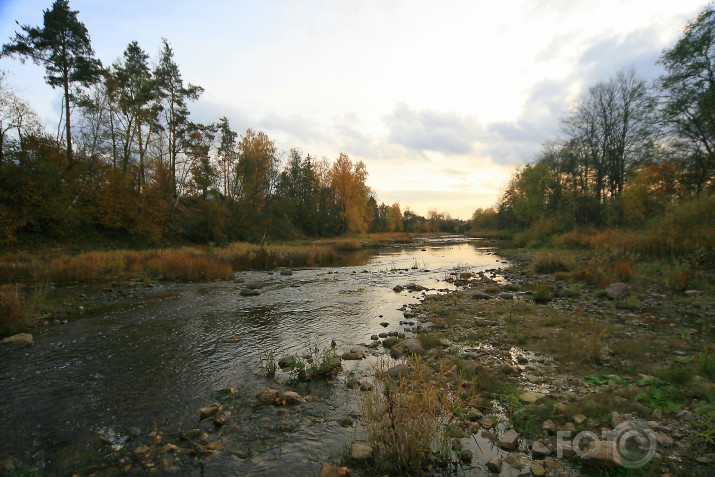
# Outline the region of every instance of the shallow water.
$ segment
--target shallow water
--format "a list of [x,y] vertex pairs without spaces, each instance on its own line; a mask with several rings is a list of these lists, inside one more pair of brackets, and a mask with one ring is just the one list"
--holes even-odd
[[[142,291],[141,297],[102,307],[64,324],[37,330],[32,348],[0,350],[0,429],[0,459],[11,456],[41,468],[57,468],[60,451],[96,434],[119,450],[155,430],[170,436],[199,426],[198,409],[217,401],[217,391],[236,387],[234,413],[222,432],[226,452],[219,453],[199,465],[179,465],[175,475],[317,475],[321,462],[332,461],[360,431],[338,425],[336,419],[359,413],[359,393],[344,386],[345,372],[368,373],[369,362],[344,362],[344,371],[331,382],[316,382],[293,389],[310,398],[309,404],[287,410],[254,406],[256,392],[277,383],[259,373],[261,353],[271,351],[279,355],[305,352],[310,342],[324,348],[335,339],[339,353],[358,343],[369,343],[371,335],[384,331],[404,331],[402,306],[417,304],[422,293],[394,292],[392,287],[413,282],[431,289],[428,294],[455,288],[444,280],[455,270],[476,272],[505,266],[501,259],[475,241],[426,242],[417,247],[394,247],[384,249],[355,266],[296,270],[292,276],[263,272],[243,272],[236,275],[237,280],[266,282],[260,297],[239,296],[240,283],[222,282],[203,284],[163,284]],[[223,338],[240,336],[239,343],[224,343]]]

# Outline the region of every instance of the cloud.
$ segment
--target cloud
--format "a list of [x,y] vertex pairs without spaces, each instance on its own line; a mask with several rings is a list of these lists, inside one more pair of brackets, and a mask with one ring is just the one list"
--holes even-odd
[[648,78],[654,78],[663,71],[656,63],[661,54],[660,48],[653,46],[659,44],[657,32],[651,29],[643,29],[626,34],[615,34],[595,42],[578,58],[578,67],[580,71],[580,76],[584,78],[593,78],[597,81],[605,81],[620,71],[633,67],[642,76]]
[[475,116],[469,116],[456,112],[444,112],[432,110],[414,110],[404,103],[399,103],[391,113],[382,117],[389,131],[388,140],[413,151],[433,151],[447,154],[462,155],[473,152],[475,142],[484,136],[484,129]]

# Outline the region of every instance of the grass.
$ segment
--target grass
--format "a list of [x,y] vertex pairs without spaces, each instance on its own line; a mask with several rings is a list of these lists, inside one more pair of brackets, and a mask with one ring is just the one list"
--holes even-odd
[[449,442],[450,431],[456,423],[458,411],[462,406],[460,396],[462,389],[459,383],[455,384],[448,375],[445,366],[439,366],[437,370],[423,364],[419,358],[414,358],[410,363],[412,371],[409,376],[392,377],[386,373],[388,362],[383,360],[378,365],[376,372],[377,387],[375,391],[366,394],[363,400],[364,412],[364,422],[369,441],[374,450],[373,466],[376,474],[387,473],[398,475],[421,475],[430,464],[437,462],[449,462],[451,458]]
[[0,336],[13,334],[30,325],[32,321],[23,294],[21,285],[2,285],[0,288],[0,317],[3,317],[0,321]]

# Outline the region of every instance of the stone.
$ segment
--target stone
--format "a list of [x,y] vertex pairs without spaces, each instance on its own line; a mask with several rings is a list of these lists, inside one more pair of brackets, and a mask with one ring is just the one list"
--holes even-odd
[[296,357],[292,355],[288,355],[290,356],[285,356],[279,359],[277,365],[282,369],[295,367],[297,363],[298,362]]
[[580,456],[583,463],[591,466],[600,467],[622,467],[624,463],[616,442],[611,440],[602,440],[598,441],[595,441],[592,449],[583,452]]
[[264,282],[260,281],[252,281],[247,283],[246,282],[245,287],[248,289],[259,289],[264,288],[266,284]]
[[577,425],[580,425],[587,420],[587,417],[585,415],[581,414],[577,414],[573,416],[572,417],[573,422]]
[[393,378],[398,378],[402,376],[406,376],[407,374],[411,373],[412,370],[410,366],[406,364],[398,364],[391,368],[386,371],[387,375]]
[[514,298],[514,297],[513,293],[506,292],[502,292],[500,293],[499,294],[499,298],[506,300],[513,300]]
[[386,348],[391,348],[402,340],[396,337],[387,337],[382,341],[382,345]]
[[700,464],[705,465],[709,465],[715,463],[715,453],[711,453],[701,456],[697,457],[695,460]]
[[502,467],[502,458],[498,456],[490,459],[486,464],[487,469],[491,472],[493,473],[497,473],[497,474],[501,473]]
[[542,442],[538,441],[534,441],[532,445],[532,457],[537,459],[548,456],[552,453],[551,449]]
[[214,406],[210,406],[204,407],[199,410],[200,414],[200,419],[202,420],[215,415],[219,412],[220,408],[219,406],[213,405]]
[[556,432],[556,427],[553,421],[549,419],[546,420],[541,423],[541,429],[545,432],[550,435],[554,435]]
[[327,463],[323,463],[321,467],[319,472],[318,477],[343,477],[349,474],[348,468],[344,467],[339,467],[332,464]]
[[659,447],[670,447],[674,445],[674,439],[666,434],[665,433],[659,431],[655,431],[655,436],[657,443]]
[[477,291],[473,293],[472,293],[471,297],[475,300],[485,300],[492,299],[493,297],[485,292]]
[[530,468],[531,474],[536,477],[544,477],[546,474],[546,470],[543,465],[539,462],[532,462]]
[[291,276],[293,275],[293,271],[289,269],[283,269],[280,271],[280,275],[285,276]]
[[409,355],[415,355],[419,356],[424,354],[424,349],[421,342],[415,338],[411,338],[401,341],[394,345],[391,349],[391,354],[394,357],[399,357]]
[[518,433],[513,429],[511,429],[499,437],[498,442],[499,446],[503,449],[508,450],[515,450],[518,446]]
[[528,391],[523,393],[518,397],[523,401],[529,403],[535,403],[542,399],[546,396],[545,394],[531,391]]
[[288,391],[281,394],[280,398],[281,398],[282,403],[287,404],[304,404],[307,402],[306,399],[294,391]]
[[508,464],[509,466],[514,468],[516,469],[520,469],[524,467],[524,461],[523,463],[521,454],[511,453],[504,459],[504,463]]
[[681,421],[688,422],[692,421],[694,418],[693,414],[688,410],[684,409],[677,413],[677,419]]
[[240,295],[243,296],[257,296],[261,295],[261,291],[258,289],[247,288],[243,288],[242,290],[241,288]]
[[404,289],[404,287],[398,285],[393,288],[393,291],[397,293],[401,293]]
[[490,428],[494,426],[494,419],[490,416],[485,416],[485,417],[481,419],[480,424],[485,428]]
[[357,441],[352,444],[350,453],[350,457],[354,460],[365,460],[371,457],[372,453],[372,448],[367,442],[363,441]]
[[472,451],[471,451],[467,449],[462,449],[459,453],[459,457],[462,462],[465,463],[471,463],[474,457]]
[[34,343],[33,335],[28,333],[22,333],[14,335],[4,338],[0,343],[4,344],[26,346],[30,346]]
[[222,342],[227,343],[238,343],[241,341],[241,337],[239,336],[231,336],[233,337],[228,337],[223,339]]
[[344,360],[361,360],[365,358],[365,352],[358,348],[352,348],[351,350],[342,354],[341,358]]
[[607,297],[614,300],[618,300],[628,296],[630,290],[629,286],[621,282],[616,282],[618,283],[613,283],[607,286],[605,290],[605,293]]

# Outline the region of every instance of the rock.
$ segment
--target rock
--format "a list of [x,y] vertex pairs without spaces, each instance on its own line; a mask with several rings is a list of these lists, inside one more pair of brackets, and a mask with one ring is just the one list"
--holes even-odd
[[283,269],[280,271],[280,275],[285,276],[291,276],[293,275],[293,271],[289,269]]
[[518,397],[523,401],[529,403],[535,403],[544,398],[546,395],[541,393],[530,391],[528,391],[523,393]]
[[391,349],[391,353],[395,358],[407,355],[420,355],[424,354],[424,350],[422,344],[419,340],[414,338],[410,338],[402,341],[394,345]]
[[371,336],[371,340],[376,341],[380,339],[380,337],[378,335],[374,334],[372,335]]
[[483,300],[492,299],[492,296],[484,292],[478,291],[476,291],[471,295],[472,299],[477,300]]
[[424,291],[429,290],[425,287],[414,283],[410,283],[405,286],[409,291],[413,292]]
[[519,355],[517,358],[517,362],[520,364],[526,364],[529,362],[528,358],[522,355]]
[[14,335],[5,338],[0,341],[1,344],[18,345],[24,347],[32,345],[34,341],[33,339],[33,335],[28,333],[22,333]]
[[545,432],[550,435],[552,435],[556,433],[556,427],[554,423],[549,419],[546,420],[541,423],[541,429]]
[[546,474],[546,470],[543,465],[539,462],[532,462],[530,468],[531,474],[535,477],[544,477]]
[[522,456],[519,454],[514,453],[510,453],[504,460],[504,464],[505,463],[512,467],[516,469],[520,469],[524,467],[524,463],[522,460]]
[[337,419],[337,423],[342,427],[350,427],[352,426],[354,421],[353,420],[350,416],[345,416]]
[[464,463],[471,463],[473,459],[473,454],[470,450],[466,449],[462,449],[459,453],[459,456],[460,460]]
[[580,425],[587,420],[587,417],[585,415],[581,414],[579,414],[572,416],[572,418],[573,422],[577,425]]
[[280,398],[283,404],[304,404],[307,402],[304,397],[300,396],[297,392],[292,391],[288,391],[281,394]]
[[498,438],[498,442],[499,446],[503,449],[508,450],[513,450],[517,448],[518,444],[518,433],[513,429],[511,429]]
[[605,290],[605,293],[607,297],[614,300],[618,300],[624,298],[629,294],[630,290],[629,286],[621,282],[616,282],[618,283],[613,283],[607,286]]
[[398,285],[393,288],[393,291],[397,293],[401,293],[404,289],[405,288],[400,285]]
[[396,337],[387,337],[382,341],[382,345],[386,348],[391,348],[402,340]]
[[674,442],[673,438],[659,431],[655,431],[655,436],[657,443],[659,447],[669,447],[673,446]]
[[352,444],[350,453],[350,457],[354,460],[365,460],[371,457],[372,453],[372,448],[367,442],[363,441],[357,441]]
[[358,348],[353,348],[349,351],[344,353],[341,356],[343,360],[361,360],[365,358],[365,354],[364,351]]
[[624,462],[620,453],[616,442],[611,440],[602,440],[600,441],[595,441],[592,449],[584,452],[580,455],[582,461],[586,464],[598,467],[622,467]]
[[280,368],[282,369],[295,367],[297,363],[298,362],[296,357],[291,355],[287,356],[285,356],[279,359],[277,363]]
[[306,403],[306,400],[296,392],[290,391],[283,393],[278,389],[272,388],[268,388],[257,393],[256,397],[258,405],[277,405],[300,404]]
[[686,409],[682,409],[677,415],[677,419],[681,421],[688,422],[692,421],[694,417],[692,413]]
[[502,292],[500,293],[499,294],[499,298],[506,300],[513,300],[514,298],[514,297],[513,293],[506,292]]
[[320,469],[318,477],[343,477],[347,475],[350,475],[349,471],[347,467],[338,467],[332,464],[327,463],[323,463]]
[[237,343],[241,341],[241,337],[239,336],[234,336],[232,337],[228,337],[223,339],[222,342],[227,343]]
[[261,291],[258,289],[246,288],[244,288],[240,290],[240,295],[243,296],[257,296],[261,295]]
[[279,389],[271,388],[267,388],[257,393],[256,398],[259,405],[272,405],[277,403],[281,395],[281,391]]
[[250,289],[256,289],[254,290],[260,289],[266,286],[265,282],[259,281],[252,281],[245,284],[245,288]]
[[537,459],[548,456],[552,453],[551,449],[542,442],[538,441],[534,441],[532,445],[532,457]]
[[214,406],[210,406],[204,407],[199,410],[200,412],[200,419],[202,420],[215,415],[219,412],[220,408],[219,406],[213,405]]
[[359,387],[361,391],[371,391],[373,388],[373,384],[367,380],[365,379],[364,379],[359,381]]
[[695,459],[699,464],[705,465],[709,465],[715,463],[715,453],[709,453],[711,454],[706,454]]
[[409,374],[412,370],[410,366],[406,364],[399,364],[387,370],[386,373],[389,376],[393,378],[398,378],[401,376],[405,376]]
[[502,467],[502,458],[498,456],[490,459],[486,464],[487,469],[491,472],[493,473],[497,473],[497,474],[501,473]]

